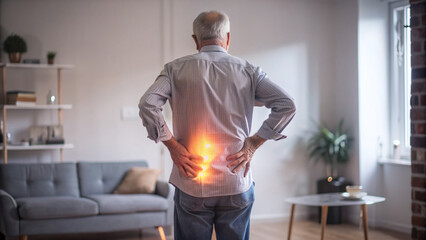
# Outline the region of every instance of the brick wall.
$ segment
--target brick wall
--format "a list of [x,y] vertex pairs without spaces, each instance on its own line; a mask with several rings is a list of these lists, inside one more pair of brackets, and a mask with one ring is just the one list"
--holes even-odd
[[426,161],[426,72],[426,0],[410,0],[411,8],[411,21],[412,55],[411,59],[412,63],[412,81],[411,110],[411,147],[412,151],[411,158],[411,164],[412,214],[412,240],[422,240],[426,239]]

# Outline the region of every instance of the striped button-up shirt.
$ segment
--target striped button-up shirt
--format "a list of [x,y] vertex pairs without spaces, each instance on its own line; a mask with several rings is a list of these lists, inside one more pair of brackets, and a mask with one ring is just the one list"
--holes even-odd
[[[196,178],[187,178],[180,172],[176,165],[173,166],[170,178],[170,183],[189,195],[197,197],[208,197],[238,194],[246,191],[250,188],[253,181],[251,171],[244,178],[244,169],[236,173],[227,167],[226,157],[237,152],[243,147],[244,141],[249,136],[255,102],[270,108],[271,112],[257,133],[261,138],[278,140],[286,137],[281,132],[291,120],[295,113],[295,106],[291,97],[281,88],[270,80],[266,74],[259,68],[242,59],[229,55],[224,48],[217,45],[210,45],[202,47],[199,53],[180,58],[167,64],[153,84],[142,97],[139,105],[141,118],[148,132],[148,137],[156,142],[168,140],[173,136],[186,147],[190,153],[202,156],[204,160],[201,164],[202,170]],[[169,129],[162,114],[162,107],[169,100],[172,112],[173,135]]]

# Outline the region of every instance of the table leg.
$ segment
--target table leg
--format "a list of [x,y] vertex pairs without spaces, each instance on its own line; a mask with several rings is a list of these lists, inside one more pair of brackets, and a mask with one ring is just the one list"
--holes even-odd
[[321,222],[322,226],[321,231],[321,240],[324,240],[325,238],[325,229],[327,221],[328,206],[322,206],[321,214],[322,218]]
[[294,216],[295,204],[292,204],[291,209],[290,221],[289,223],[288,238],[286,239],[290,240],[291,239],[291,235],[293,222]]
[[365,240],[368,240],[368,219],[367,206],[368,205],[365,204],[361,205],[362,217],[363,221],[364,237]]
[[157,228],[159,232],[161,239],[162,240],[166,240],[166,239],[163,227],[162,226],[158,226]]

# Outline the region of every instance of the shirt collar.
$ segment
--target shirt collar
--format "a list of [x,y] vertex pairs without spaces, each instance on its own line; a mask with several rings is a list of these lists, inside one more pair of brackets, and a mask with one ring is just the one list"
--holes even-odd
[[222,47],[218,45],[207,45],[203,47],[200,50],[200,52],[223,52],[227,53],[227,51]]

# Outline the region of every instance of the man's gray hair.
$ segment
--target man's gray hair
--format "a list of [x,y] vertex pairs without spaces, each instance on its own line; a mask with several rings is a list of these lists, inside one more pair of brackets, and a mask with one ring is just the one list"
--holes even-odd
[[200,13],[194,21],[193,24],[193,32],[196,37],[199,44],[201,44],[202,41],[214,39],[219,39],[223,40],[226,39],[227,35],[230,31],[230,22],[228,17],[225,13],[218,11],[212,10],[214,11],[209,11]]

